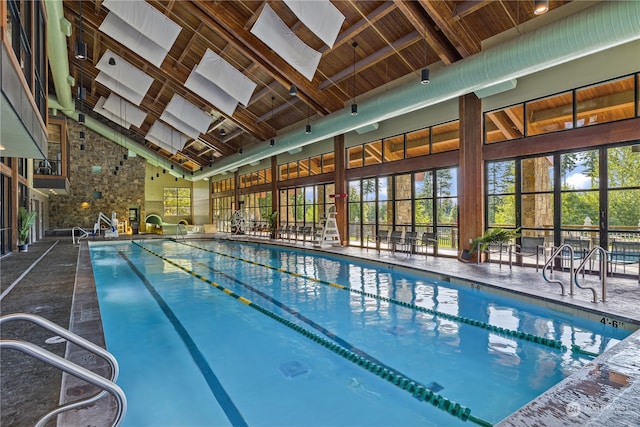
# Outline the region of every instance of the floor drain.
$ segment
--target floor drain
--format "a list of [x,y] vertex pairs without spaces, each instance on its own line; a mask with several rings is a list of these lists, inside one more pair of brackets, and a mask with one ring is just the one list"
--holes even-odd
[[45,341],[46,344],[53,344],[62,343],[68,341],[64,338],[59,336],[55,336],[51,337],[46,340]]
[[302,375],[307,374],[310,370],[307,366],[300,362],[296,361],[291,361],[280,365],[280,370],[286,378],[293,378]]

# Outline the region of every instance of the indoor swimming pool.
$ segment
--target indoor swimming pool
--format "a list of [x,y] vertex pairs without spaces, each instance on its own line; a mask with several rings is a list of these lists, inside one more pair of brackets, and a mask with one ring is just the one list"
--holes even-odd
[[381,267],[364,260],[346,260],[325,254],[222,240],[149,240],[89,244],[107,347],[121,363],[118,383],[127,394],[128,408],[123,426],[344,426],[348,425],[395,426],[491,425],[497,423],[629,335],[630,331],[496,294],[477,287],[439,281],[423,275]]

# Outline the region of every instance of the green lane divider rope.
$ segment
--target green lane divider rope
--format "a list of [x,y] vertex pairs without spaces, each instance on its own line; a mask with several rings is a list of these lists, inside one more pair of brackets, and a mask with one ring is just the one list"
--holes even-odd
[[593,357],[598,357],[600,354],[587,351],[588,350],[584,350],[579,346],[575,344],[572,344],[571,347],[572,352],[582,354]]
[[470,409],[444,397],[403,375],[394,373],[388,369],[359,355],[292,322],[237,294],[215,282],[184,267],[172,260],[133,241],[138,246],[144,250],[190,275],[210,285],[261,313],[271,318],[330,350],[347,360],[365,369],[381,378],[406,391],[419,401],[423,401],[456,417],[463,421],[470,421],[483,427],[493,427],[492,423],[472,415]]
[[433,315],[440,318],[481,328],[500,335],[516,338],[535,343],[555,349],[566,351],[567,347],[563,345],[561,341],[542,337],[527,333],[496,326],[480,321],[464,317],[441,312],[391,298],[363,291],[327,281],[278,268],[265,264],[204,248],[188,243],[179,241],[172,239],[173,241],[201,250],[273,270],[336,288],[356,293],[372,298],[395,304],[407,308]]

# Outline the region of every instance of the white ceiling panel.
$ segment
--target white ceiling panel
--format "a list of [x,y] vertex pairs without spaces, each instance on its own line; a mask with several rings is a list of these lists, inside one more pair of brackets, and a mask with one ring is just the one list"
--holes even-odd
[[300,1],[302,0],[284,0],[284,2],[300,21],[323,41],[328,46],[332,48],[338,35],[340,29],[345,19],[344,15],[328,0]]
[[166,149],[174,154],[183,148],[185,143],[188,139],[188,137],[172,128],[159,121],[155,121],[144,138]]
[[[100,72],[96,80],[118,94],[136,105],[139,105],[152,84],[154,79],[119,56],[108,50],[107,50],[95,66]],[[113,59],[114,65],[109,64],[110,59]]]
[[114,93],[111,93],[103,105],[103,108],[116,116],[137,127],[140,128],[146,117],[147,113],[121,97]]
[[120,117],[105,109],[104,110],[104,105],[106,101],[106,98],[100,97],[95,106],[93,110],[97,113],[105,117],[119,125],[127,129],[131,127],[131,123],[128,122],[124,119]]
[[284,23],[267,3],[250,31],[261,40],[288,63],[309,80],[312,80],[322,55],[318,52],[308,46],[295,35]]
[[159,68],[181,30],[181,27],[143,0],[105,0],[102,4],[110,10],[98,29],[138,54],[143,58]]

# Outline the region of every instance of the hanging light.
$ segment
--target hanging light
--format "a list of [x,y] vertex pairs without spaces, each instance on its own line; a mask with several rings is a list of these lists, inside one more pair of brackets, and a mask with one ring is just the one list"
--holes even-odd
[[358,113],[358,107],[356,101],[356,48],[358,44],[354,41],[352,44],[353,48],[353,102],[351,106],[351,114],[355,117]]
[[430,82],[429,73],[430,75],[429,70],[427,67],[428,63],[427,56],[427,42],[425,37],[425,66],[426,67],[421,70],[421,79],[420,83],[424,85],[429,83]]
[[221,128],[219,132],[220,136],[222,137],[226,136],[226,130],[225,132],[224,128]]
[[172,163],[170,166],[171,170],[175,169],[174,168],[174,166]]
[[123,157],[124,160],[127,160],[128,159],[128,155],[126,154],[124,154]]
[[536,15],[540,15],[546,13],[549,9],[548,4],[548,0],[534,0],[534,14]]
[[[79,38],[75,43],[75,58],[79,60],[86,60],[87,58],[87,44],[81,40]],[[82,32],[79,33],[82,34]]]
[[429,70],[428,68],[424,68],[421,72],[421,84],[427,84],[430,82],[429,73],[430,75]]
[[292,85],[289,90],[289,96],[295,97],[296,95],[297,97],[297,87],[294,85]]
[[[271,120],[273,126],[274,108],[274,101],[275,99],[273,95],[271,98],[272,103],[271,108]],[[270,145],[271,147],[275,146],[275,140],[276,139],[272,138],[270,140]],[[293,86],[294,88],[296,87],[294,86]]]
[[123,163],[122,159],[120,162],[119,160],[119,165],[122,166],[123,166],[124,161]]
[[163,167],[163,174],[166,174],[166,171]]
[[85,123],[85,114],[83,113],[79,113],[78,118],[78,122],[82,124],[83,123]]
[[212,167],[215,159],[214,155],[212,154],[209,161],[209,167]]
[[76,38],[74,53],[75,58],[79,60],[83,60],[87,59],[87,44],[83,40],[83,23],[82,4],[82,0],[79,0],[79,34],[77,40]]
[[83,151],[85,150],[85,145],[86,144],[82,143],[80,145],[80,150]]
[[309,105],[307,102],[307,123],[305,129],[305,134],[311,134],[311,128],[309,114]]
[[239,148],[238,153],[240,155],[244,154],[243,153],[243,149],[241,148]]
[[83,140],[86,138],[86,135],[84,130],[81,130],[79,133],[79,138]]
[[178,178],[176,176],[175,179],[176,183],[178,180]]
[[86,100],[86,88],[81,86],[80,85],[77,89],[77,96],[79,100]]

